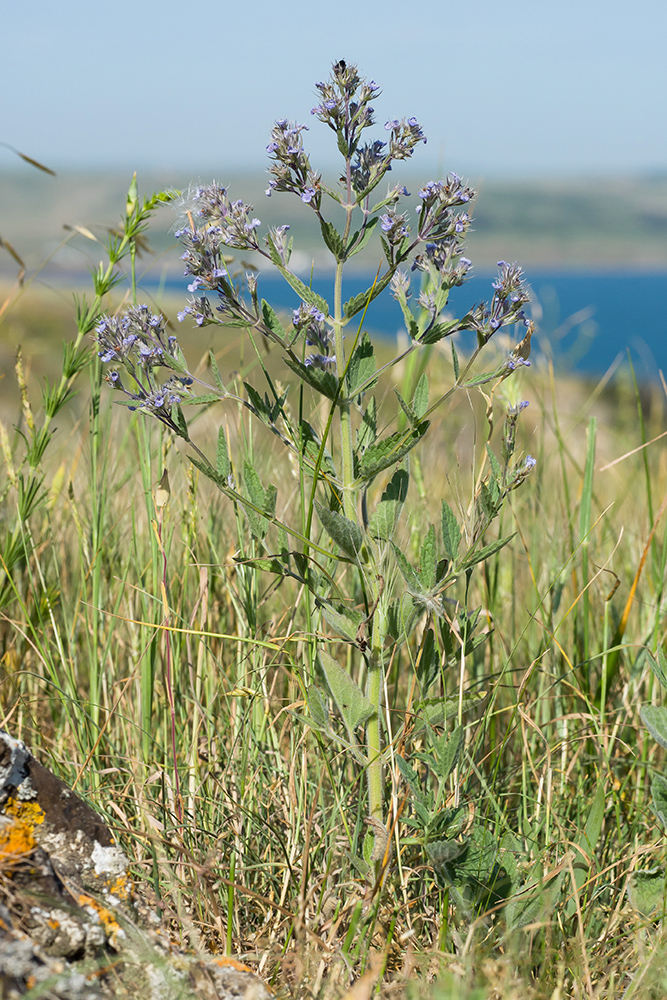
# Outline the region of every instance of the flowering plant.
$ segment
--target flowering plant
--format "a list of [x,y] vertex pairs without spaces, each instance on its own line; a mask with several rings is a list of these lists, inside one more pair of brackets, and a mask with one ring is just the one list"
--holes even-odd
[[[339,185],[328,185],[312,166],[302,140],[307,126],[281,119],[275,123],[267,149],[270,159],[268,194],[291,193],[314,212],[335,272],[331,303],[302,281],[290,266],[293,243],[288,224],[271,228],[262,236],[253,208],[216,183],[192,189],[181,201],[183,222],[177,230],[191,296],[177,318],[200,326],[236,327],[279,348],[288,371],[315,394],[312,422],[290,412],[287,393],[264,368],[266,393],[247,383],[243,397],[226,388],[212,354],[210,384],[193,375],[175,337],[166,335],[165,318],[137,304],[100,319],[95,330],[106,379],[129,408],[154,417],[191,447],[193,464],[244,511],[262,555],[251,562],[256,570],[295,579],[310,596],[307,613],[312,626],[302,677],[309,727],[345,752],[367,774],[369,835],[360,864],[372,884],[379,884],[388,858],[384,769],[391,754],[413,794],[417,819],[427,845],[447,835],[439,812],[437,829],[407,753],[410,722],[393,743],[384,700],[386,667],[400,645],[412,643],[420,698],[412,709],[421,716],[422,735],[443,786],[454,770],[463,745],[463,672],[456,704],[454,729],[447,734],[451,708],[444,694],[446,668],[464,661],[485,636],[477,634],[479,614],[443,597],[461,578],[468,583],[473,567],[501,549],[510,538],[484,543],[485,534],[509,493],[525,480],[535,461],[515,455],[517,419],[526,402],[517,402],[507,408],[499,458],[489,446],[469,510],[456,513],[442,500],[439,534],[433,524],[422,538],[416,567],[395,540],[410,481],[409,453],[425,438],[431,414],[455,392],[492,386],[486,398],[490,440],[494,392],[519,367],[529,365],[531,326],[522,309],[529,299],[519,266],[501,260],[490,303],[477,304],[459,319],[445,313],[451,289],[467,280],[472,263],[463,253],[474,192],[457,174],[421,187],[414,223],[403,206],[409,193],[399,184],[372,198],[396,161],[408,160],[425,137],[416,118],[386,121],[384,139],[363,140],[375,121],[372,105],[380,89],[341,60],[325,83],[317,83],[318,102],[311,113],[334,133],[343,164]],[[230,401],[240,404],[267,427],[297,459],[306,506],[297,519],[279,511],[277,492],[249,461],[235,462],[222,427],[213,459],[191,437],[184,407]],[[399,400],[395,430],[383,432],[374,390],[381,375],[408,357],[427,351],[448,337],[451,345],[452,386],[432,402],[425,371]],[[409,345],[380,369],[364,322],[368,304],[387,290],[401,308]],[[261,295],[261,272],[236,273],[239,250],[278,271],[300,299],[290,318],[280,314]],[[344,267],[375,237],[380,243],[381,266],[365,292],[343,301]],[[524,325],[524,335],[486,372],[473,371],[478,357],[499,330]],[[451,337],[461,331],[473,331],[477,344],[462,364]],[[343,227],[335,227],[326,212],[333,203],[343,212]],[[139,210],[135,192],[128,204],[128,222]],[[372,486],[380,476],[384,484],[379,499]],[[339,653],[346,644],[350,653],[343,666]],[[314,532],[314,513],[323,531]]]

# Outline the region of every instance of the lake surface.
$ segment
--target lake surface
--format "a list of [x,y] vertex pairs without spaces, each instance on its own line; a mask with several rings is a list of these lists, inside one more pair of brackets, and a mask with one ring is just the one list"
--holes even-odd
[[[558,368],[599,376],[619,360],[624,363],[629,348],[638,377],[656,378],[659,369],[667,371],[667,273],[636,274],[608,273],[538,273],[529,274],[533,300],[527,311],[538,324],[537,349],[552,357]],[[387,290],[369,307],[365,326],[373,333],[393,338],[403,327],[401,310]],[[475,303],[491,297],[493,274],[471,278],[465,285],[453,290],[450,297],[450,311],[461,316]],[[259,294],[276,308],[295,309],[299,298],[280,277],[263,273],[259,280]],[[372,283],[374,275],[346,277],[344,288],[345,299],[361,292]],[[313,289],[331,303],[333,299],[333,277],[313,281]],[[185,290],[189,279],[183,279],[183,283],[169,282],[169,291]]]

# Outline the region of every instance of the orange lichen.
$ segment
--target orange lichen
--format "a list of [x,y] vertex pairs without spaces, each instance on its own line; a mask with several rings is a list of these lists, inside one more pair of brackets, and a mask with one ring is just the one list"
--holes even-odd
[[92,897],[86,894],[80,893],[77,898],[79,905],[93,910],[96,914],[107,935],[109,942],[116,949],[119,936],[123,936],[123,932],[113,913],[108,909],[100,904]]
[[129,898],[131,893],[132,883],[130,878],[124,874],[120,874],[113,882],[109,884],[108,889],[109,893],[118,899],[126,902]]
[[11,865],[23,859],[36,848],[35,828],[45,821],[45,813],[36,801],[23,801],[10,797],[4,806],[3,812],[6,825],[0,827],[0,864]]
[[254,973],[252,969],[243,963],[229,956],[222,957],[217,957],[212,961],[221,967],[231,967],[240,972]]

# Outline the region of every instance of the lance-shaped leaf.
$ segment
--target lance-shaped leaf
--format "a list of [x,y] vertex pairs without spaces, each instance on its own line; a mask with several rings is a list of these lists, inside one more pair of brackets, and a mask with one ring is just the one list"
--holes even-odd
[[338,388],[338,378],[330,371],[328,371],[296,362],[289,359],[285,359],[285,363],[298,377],[311,386],[318,392],[326,396],[332,400],[337,399],[339,395]]
[[645,705],[640,708],[640,715],[642,720],[652,736],[662,747],[667,749],[667,709],[659,706]]
[[459,327],[459,320],[455,319],[448,322],[436,324],[428,329],[427,331],[418,337],[419,342],[424,345],[428,345],[436,343],[455,332]]
[[433,629],[429,627],[424,633],[417,664],[417,674],[421,693],[424,698],[439,675],[440,669],[440,656],[435,642]]
[[433,590],[436,580],[436,572],[437,556],[435,526],[430,525],[422,544],[420,552],[420,564],[419,577],[421,582],[422,592],[427,593]]
[[432,730],[430,734],[430,740],[432,751],[430,765],[439,777],[444,780],[451,774],[457,763],[464,744],[464,730],[462,726],[458,726],[451,734],[444,734],[440,736],[435,736]]
[[272,307],[266,300],[262,299],[261,306],[262,317],[266,326],[278,341],[283,343],[285,339],[285,331],[277,315]]
[[416,570],[414,570],[409,561],[400,548],[393,542],[392,547],[397,564],[406,583],[412,594],[419,596],[424,596],[423,589],[420,577]]
[[362,531],[358,524],[350,520],[343,515],[330,510],[316,500],[315,505],[321,523],[329,535],[344,553],[354,559],[357,558],[362,546]]
[[356,728],[365,724],[375,711],[374,707],[347,671],[342,668],[325,650],[319,650],[318,655],[319,661],[336,706],[344,722],[351,745],[356,746]]
[[391,602],[387,609],[387,634],[400,644],[408,638],[414,629],[422,613],[423,607],[419,600],[410,594],[404,593],[398,601]]
[[372,286],[365,291],[349,299],[343,306],[343,312],[346,319],[349,319],[365,308],[367,304],[375,299],[388,285],[393,275],[393,271],[389,271]]
[[345,244],[342,237],[331,223],[320,217],[320,225],[323,238],[326,245],[338,262],[345,259]]
[[336,632],[350,642],[356,642],[359,627],[364,619],[364,615],[360,612],[353,609],[348,608],[343,605],[336,605],[326,604],[322,602],[319,606],[326,621]]
[[367,407],[363,414],[361,423],[358,429],[356,439],[356,450],[358,454],[363,454],[370,445],[376,440],[377,432],[377,406],[375,396],[371,396],[368,400]]
[[[300,444],[301,452],[309,459],[314,467],[321,450],[321,441],[318,435],[310,423],[305,420],[299,421],[300,435]],[[336,470],[331,455],[325,447],[322,451],[322,456],[320,467],[322,472],[331,477],[336,478]],[[305,471],[310,473],[310,470],[306,464]]]
[[458,567],[460,571],[466,570],[478,563],[484,561],[497,552],[510,542],[516,533],[512,535],[499,539],[480,549],[467,554],[465,558]]
[[647,918],[653,915],[660,909],[664,915],[666,900],[666,881],[664,868],[656,866],[646,870],[636,870],[630,877],[627,890],[628,896],[633,907]]
[[327,301],[307,286],[294,274],[285,267],[278,256],[278,261],[274,260],[275,265],[287,282],[297,293],[304,302],[316,308],[326,316],[329,316],[329,307]]
[[365,330],[353,353],[348,366],[347,381],[348,393],[350,397],[355,396],[359,387],[367,383],[366,389],[370,389],[374,382],[368,382],[374,374],[376,368],[373,345],[368,334]]
[[418,420],[421,420],[428,408],[429,392],[429,386],[427,374],[424,371],[418,382],[413,396],[412,405],[412,409]]
[[325,702],[319,689],[313,684],[308,687],[306,694],[306,702],[311,718],[311,723],[314,728],[328,736],[333,736],[329,724],[329,713]]
[[363,454],[357,456],[358,476],[363,479],[371,479],[381,471],[398,462],[422,439],[429,427],[429,421],[423,421],[417,427],[404,431],[398,431],[388,437],[369,445]]
[[406,470],[398,469],[387,485],[377,506],[370,518],[368,528],[369,533],[372,537],[385,541],[391,540],[400,516],[401,511],[407,495],[409,476]]
[[218,474],[222,479],[227,480],[231,470],[231,465],[229,457],[225,432],[222,426],[219,429],[218,436],[216,462],[216,470]]
[[654,776],[651,785],[652,802],[654,813],[667,830],[667,779],[663,776],[658,774]]
[[359,235],[359,231],[355,231],[348,242],[345,254],[346,258],[350,257],[362,250],[369,241],[375,227],[379,220],[378,215],[369,220],[358,242]]
[[[269,485],[265,490],[255,469],[249,462],[245,461],[243,467],[243,481],[247,497],[255,507],[259,507],[267,516],[272,518],[275,514],[277,491],[274,485]],[[259,538],[263,539],[268,528],[268,521],[247,506],[245,511],[252,530]]]

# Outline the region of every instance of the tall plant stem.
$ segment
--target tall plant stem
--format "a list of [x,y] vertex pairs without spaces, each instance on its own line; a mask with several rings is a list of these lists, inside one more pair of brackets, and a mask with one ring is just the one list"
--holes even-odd
[[374,713],[367,722],[366,731],[366,740],[368,759],[368,769],[367,773],[369,801],[368,810],[370,819],[383,820],[383,784],[380,725],[380,706],[382,690],[383,666],[384,613],[382,591],[382,578],[378,577],[374,583],[374,600],[377,604],[373,618],[370,655],[368,667],[366,694],[374,708]]
[[[341,463],[343,486],[343,511],[348,520],[357,521],[357,513],[354,495],[354,469],[351,412],[346,385],[342,385],[340,394],[342,398],[339,403]],[[337,376],[339,380],[345,379],[346,361],[343,340],[343,321],[342,290],[344,261],[337,258],[334,291],[334,338]],[[343,244],[346,244],[350,234],[354,204],[352,198],[351,169],[350,159],[347,158],[346,166],[347,180],[347,194],[346,221],[343,236]]]

